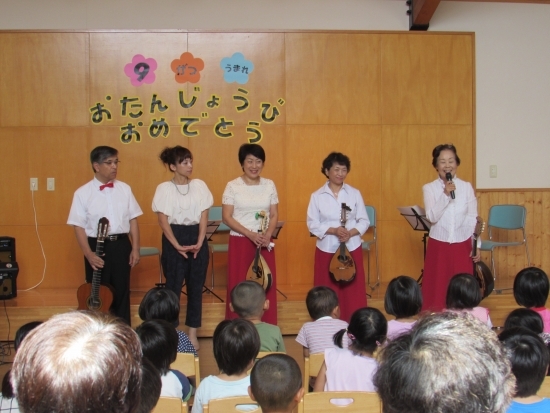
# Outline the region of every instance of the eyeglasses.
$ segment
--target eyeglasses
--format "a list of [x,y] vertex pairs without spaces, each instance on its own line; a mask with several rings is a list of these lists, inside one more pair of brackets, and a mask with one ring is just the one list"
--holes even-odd
[[119,160],[114,160],[116,161],[108,160],[110,161],[105,161],[101,163],[105,164],[109,166],[112,166],[113,164],[117,166],[121,161]]

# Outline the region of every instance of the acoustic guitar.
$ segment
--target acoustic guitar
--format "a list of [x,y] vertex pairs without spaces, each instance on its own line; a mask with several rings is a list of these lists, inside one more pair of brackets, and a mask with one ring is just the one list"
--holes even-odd
[[[473,264],[473,273],[479,284],[482,294],[482,298],[485,298],[490,295],[494,288],[494,279],[490,269],[484,262],[480,261]],[[472,256],[475,256],[477,253],[477,241],[479,237],[483,232],[485,228],[485,223],[482,218],[478,216],[476,219],[476,225],[474,230],[473,239],[473,245]]]
[[[109,285],[101,284],[101,269],[93,271],[92,283],[86,283],[80,286],[77,291],[78,306],[77,310],[90,310],[108,313],[113,301],[113,288]],[[103,256],[103,252],[104,242],[107,235],[109,223],[108,219],[104,217],[99,220],[97,236],[97,242],[95,254],[100,257]]]
[[[255,257],[248,270],[246,279],[256,282],[262,286],[266,292],[269,290],[272,284],[272,276],[271,271],[265,259],[261,254],[261,246],[258,246],[256,250]],[[256,219],[261,218],[259,233],[264,234],[266,233],[268,222],[268,217],[265,211],[262,211],[256,214]]]
[[[337,282],[350,282],[355,278],[356,272],[356,268],[355,263],[351,255],[344,242],[341,242],[339,247],[332,258],[329,267],[329,273],[333,280]],[[347,220],[347,213],[352,209],[342,202],[341,207],[341,216],[340,221],[342,227],[345,227]]]

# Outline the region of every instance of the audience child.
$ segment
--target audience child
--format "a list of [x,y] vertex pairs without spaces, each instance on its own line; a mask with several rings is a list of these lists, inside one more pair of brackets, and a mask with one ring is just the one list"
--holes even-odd
[[[329,287],[323,286],[318,286],[311,289],[308,293],[306,299],[306,305],[310,316],[313,321],[305,323],[301,328],[295,340],[302,345],[304,357],[308,357],[310,354],[321,353],[327,349],[336,347],[333,340],[334,334],[340,330],[347,328],[348,323],[339,319],[340,313],[338,298],[334,290]],[[342,342],[344,347],[348,347],[348,342],[346,339]]]
[[397,319],[388,321],[387,338],[392,339],[410,330],[414,325],[416,321],[416,316],[420,313],[423,302],[421,290],[417,281],[410,277],[402,275],[391,280],[387,289],[384,300],[384,308],[387,314],[393,315]]
[[509,355],[513,373],[516,379],[516,385],[515,392],[512,403],[507,411],[509,413],[527,413],[550,412],[550,399],[541,397],[537,395],[548,369],[550,355],[547,348],[540,337],[534,333],[526,329],[519,327],[514,327],[501,333],[499,339],[509,351]]
[[[257,330],[251,322],[243,319],[236,319],[232,320],[225,320],[219,323],[214,332],[213,339],[213,352],[220,374],[216,376],[209,376],[202,380],[196,392],[192,409],[192,413],[203,413],[203,405],[207,405],[210,399],[237,396],[243,396],[248,394],[248,388],[250,384],[250,376],[246,373],[252,367],[260,349],[260,338]],[[251,406],[246,410],[253,410],[256,406]]]
[[388,342],[378,354],[379,366],[374,378],[374,383],[381,400],[384,413],[430,413],[434,412],[461,413],[483,412],[488,413],[505,413],[508,406],[514,389],[515,382],[505,350],[493,332],[469,315],[460,315],[451,311],[422,316],[410,331]]
[[141,397],[139,407],[136,413],[151,413],[158,402],[161,393],[162,383],[160,373],[147,358],[143,357],[142,360],[141,373],[142,371]]
[[[159,319],[167,321],[175,327],[179,325],[180,304],[177,295],[172,291],[163,287],[155,287],[148,291],[145,295],[140,304],[138,312],[140,318],[144,321]],[[191,353],[197,356],[196,350],[186,333],[180,330],[176,330],[178,337],[178,346],[177,351],[181,353]]]
[[[2,383],[2,390],[0,396],[0,412],[4,413],[19,413],[19,409],[10,380],[11,374],[9,369],[5,374]],[[33,322],[30,322],[22,326],[17,330],[14,341],[14,348],[16,352],[19,348],[23,340],[29,332],[41,324],[41,321],[37,321]]]
[[143,357],[147,358],[160,373],[162,383],[161,396],[168,397],[177,397],[185,401],[190,398],[192,391],[192,387],[189,381],[185,375],[179,371],[170,369],[170,365],[176,360],[177,354],[177,350],[178,336],[175,329],[171,324],[164,320],[150,320],[144,322],[135,329],[140,339],[143,353]]
[[272,354],[264,357],[256,362],[251,372],[250,381],[249,394],[252,399],[258,402],[261,408],[263,413],[291,413],[303,396],[304,392],[302,385],[302,378],[300,368],[293,358],[285,354]]
[[464,313],[469,313],[473,316],[481,321],[492,329],[492,323],[489,314],[489,309],[478,306],[482,299],[481,289],[477,280],[470,274],[461,273],[453,276],[450,281],[448,286],[446,298],[446,306],[449,311]]
[[258,331],[261,341],[261,346],[260,351],[265,352],[286,352],[286,351],[280,327],[260,321],[265,311],[269,309],[269,300],[266,299],[266,295],[264,289],[257,283],[253,281],[245,281],[236,285],[232,290],[230,295],[231,299],[230,307],[233,312],[237,313],[240,318],[245,319],[252,322]]
[[543,333],[543,320],[539,313],[527,308],[518,308],[509,313],[505,321],[504,328],[505,331],[514,327],[523,327],[533,332],[541,337],[546,345],[550,346],[550,333]]
[[545,307],[550,288],[548,276],[543,270],[535,267],[529,267],[520,271],[515,278],[513,288],[514,297],[518,305],[534,310],[542,317],[544,326],[543,331],[550,334],[550,311]]
[[86,311],[74,311],[55,315],[32,331],[23,341],[13,363],[11,380],[21,411],[28,413],[68,413],[72,412],[135,413],[140,403],[142,353],[139,339],[135,332],[120,318],[98,312]]
[[[385,341],[387,330],[387,322],[384,316],[377,308],[362,308],[354,312],[347,329],[342,329],[334,335],[334,342],[339,348],[325,350],[325,360],[320,370],[315,383],[314,391],[375,391],[372,379],[378,365],[373,356],[378,347]],[[346,334],[350,341],[349,349],[342,349],[342,343]]]

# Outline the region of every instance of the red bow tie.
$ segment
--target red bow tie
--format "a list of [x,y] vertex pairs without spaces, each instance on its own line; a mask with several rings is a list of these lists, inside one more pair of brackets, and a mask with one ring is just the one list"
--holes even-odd
[[100,185],[99,189],[102,191],[103,189],[108,187],[109,188],[113,188],[114,186],[113,182],[109,182],[103,185]]

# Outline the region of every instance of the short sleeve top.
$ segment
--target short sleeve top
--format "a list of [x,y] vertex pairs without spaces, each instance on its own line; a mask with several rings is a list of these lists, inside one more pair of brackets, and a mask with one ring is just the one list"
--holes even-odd
[[152,206],[152,211],[162,213],[168,217],[168,224],[187,225],[193,225],[199,223],[203,211],[209,208],[213,205],[213,196],[204,181],[197,179],[193,179],[186,185],[176,185],[171,181],[164,182],[158,185],[153,199]]
[[[271,205],[278,204],[278,194],[274,183],[272,180],[260,177],[260,183],[257,185],[247,185],[241,177],[239,177],[227,183],[221,202],[226,205],[234,205],[233,218],[242,225],[249,230],[255,232],[260,229],[260,220],[256,219],[256,214],[262,211],[266,212],[268,216]],[[230,234],[236,236],[243,236],[232,230]]]

